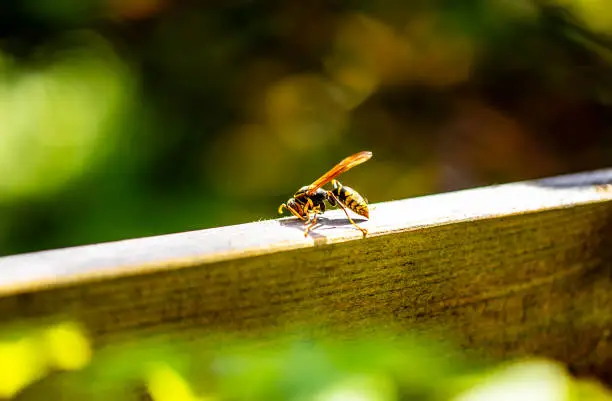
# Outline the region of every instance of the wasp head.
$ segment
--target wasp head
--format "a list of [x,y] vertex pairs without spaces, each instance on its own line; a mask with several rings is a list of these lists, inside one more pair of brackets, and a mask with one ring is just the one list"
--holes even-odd
[[293,215],[301,219],[306,216],[303,208],[301,204],[300,203],[296,201],[295,197],[291,197],[286,203],[281,204],[278,210],[279,214],[283,214],[282,213],[285,208],[290,211]]

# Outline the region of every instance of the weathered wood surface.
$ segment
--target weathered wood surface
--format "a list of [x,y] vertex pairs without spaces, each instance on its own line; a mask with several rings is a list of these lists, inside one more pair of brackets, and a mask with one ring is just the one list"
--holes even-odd
[[371,232],[366,239],[345,220],[341,211],[327,212],[322,224],[308,239],[303,237],[301,223],[288,218],[213,229],[0,258],[0,322],[68,313],[84,321],[99,346],[128,333],[177,333],[193,336],[211,329],[256,333],[289,329],[295,326],[349,333],[356,329],[387,327],[412,330],[438,338],[449,338],[465,347],[493,356],[518,356],[530,353],[559,358],[580,370],[610,366],[612,359],[612,192],[595,186],[612,182],[612,169],[583,174],[462,191],[372,205],[371,220],[359,223]]

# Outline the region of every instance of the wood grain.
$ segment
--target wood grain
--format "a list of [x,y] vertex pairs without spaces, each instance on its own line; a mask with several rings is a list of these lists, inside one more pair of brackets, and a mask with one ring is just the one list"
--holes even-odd
[[612,169],[588,173],[375,204],[369,221],[360,223],[371,232],[366,239],[336,211],[326,213],[323,225],[307,238],[302,237],[302,224],[291,219],[270,220],[228,227],[13,256],[0,258],[0,322],[68,314],[84,321],[99,347],[129,334],[197,336],[211,330],[258,334],[304,328],[314,332],[332,330],[349,335],[358,329],[376,330],[382,327],[419,332],[436,339],[447,339],[488,356],[501,357],[534,354],[559,358],[580,371],[604,369],[612,364],[612,193],[604,186],[612,181]]

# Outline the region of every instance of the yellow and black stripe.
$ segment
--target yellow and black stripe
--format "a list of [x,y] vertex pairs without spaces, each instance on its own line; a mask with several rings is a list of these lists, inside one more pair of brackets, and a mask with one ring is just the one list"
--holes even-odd
[[342,185],[337,179],[332,181],[333,188],[331,191],[333,195],[335,195],[343,204],[345,206],[356,213],[369,219],[369,211],[367,203],[363,197],[356,191],[349,187]]

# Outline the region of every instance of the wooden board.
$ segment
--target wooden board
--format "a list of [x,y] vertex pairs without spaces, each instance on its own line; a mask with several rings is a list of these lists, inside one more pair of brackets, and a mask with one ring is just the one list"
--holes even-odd
[[253,334],[307,327],[311,330],[333,330],[350,335],[354,330],[386,327],[423,333],[437,339],[447,339],[490,356],[518,356],[532,353],[561,359],[579,370],[606,368],[612,360],[612,193],[599,185],[612,182],[612,169],[589,173],[436,195],[372,205],[370,221],[359,223],[371,232],[365,240],[339,210],[326,213],[322,224],[310,237],[304,238],[301,223],[289,218],[169,235],[5,257],[0,259],[0,322],[65,314],[79,317],[91,331],[97,346],[112,342],[131,332],[150,335],[174,333],[192,337],[212,329]]

